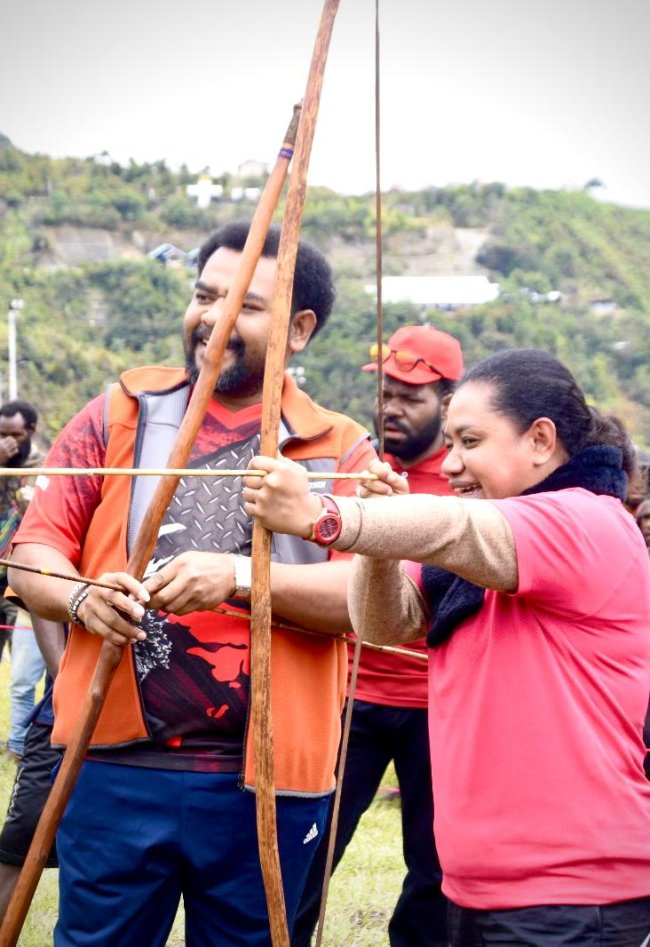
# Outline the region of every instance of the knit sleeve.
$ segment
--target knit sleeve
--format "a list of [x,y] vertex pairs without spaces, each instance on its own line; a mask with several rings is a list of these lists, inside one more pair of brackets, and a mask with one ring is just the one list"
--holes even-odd
[[371,559],[365,556],[356,556],[354,562],[353,573],[348,592],[348,606],[353,627],[365,640],[379,644],[394,644],[417,640],[423,637],[429,624],[429,608],[417,585],[404,571],[403,564],[396,560]]
[[337,498],[343,522],[342,533],[335,545],[337,549],[383,559],[407,559],[439,566],[486,588],[509,592],[517,590],[517,561],[513,533],[505,516],[490,501],[421,495],[378,497],[367,500],[355,498]]

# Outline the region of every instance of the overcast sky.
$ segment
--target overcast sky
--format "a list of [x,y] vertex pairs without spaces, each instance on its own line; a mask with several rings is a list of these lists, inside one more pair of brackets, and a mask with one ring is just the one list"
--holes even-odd
[[[650,89],[650,0],[381,0],[382,186],[410,188],[478,180],[554,188],[581,187],[592,177],[603,180],[606,200],[650,208],[650,138],[648,96]],[[16,0],[1,5],[0,128],[19,149],[58,156],[96,154],[106,150],[119,161],[166,159],[170,165],[233,171],[247,157],[272,162],[296,101],[303,95],[322,0],[109,0]],[[320,116],[311,162],[310,182],[355,194],[374,188],[374,0],[341,0],[326,75]]]

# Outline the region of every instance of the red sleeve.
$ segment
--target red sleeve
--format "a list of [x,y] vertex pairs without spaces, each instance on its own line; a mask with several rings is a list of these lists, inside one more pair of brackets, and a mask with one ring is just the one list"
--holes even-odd
[[[14,545],[22,543],[41,543],[58,549],[75,565],[79,563],[82,539],[86,533],[95,509],[100,500],[103,478],[99,476],[82,476],[40,475],[35,482],[36,488],[15,538]],[[103,432],[104,394],[92,401],[67,424],[56,440],[46,459],[46,466],[57,468],[86,468],[103,467],[105,462],[105,448]]]
[[[344,473],[359,472],[367,469],[371,462],[378,458],[368,436],[364,436],[346,453],[339,463],[338,472]],[[352,479],[334,480],[333,494],[343,496],[354,496],[359,481]]]

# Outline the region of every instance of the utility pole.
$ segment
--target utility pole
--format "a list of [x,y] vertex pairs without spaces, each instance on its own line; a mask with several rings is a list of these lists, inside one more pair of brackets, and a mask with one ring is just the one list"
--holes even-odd
[[24,307],[24,299],[16,298],[11,300],[8,312],[8,376],[9,400],[16,400],[18,395],[17,374],[17,355],[16,332],[16,317],[18,313]]

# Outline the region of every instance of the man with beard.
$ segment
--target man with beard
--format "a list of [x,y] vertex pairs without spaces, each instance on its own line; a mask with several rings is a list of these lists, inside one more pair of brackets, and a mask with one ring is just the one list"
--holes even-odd
[[[54,745],[67,743],[104,638],[125,647],[86,760],[58,833],[61,908],[55,936],[56,945],[106,947],[165,943],[182,894],[188,944],[269,944],[269,926],[258,856],[254,792],[255,779],[251,756],[249,629],[252,524],[241,503],[241,479],[218,476],[219,469],[245,468],[258,451],[265,356],[272,314],[280,231],[272,227],[232,334],[215,392],[193,448],[190,467],[215,469],[215,478],[182,478],[162,524],[152,561],[142,584],[123,571],[156,478],[43,478],[17,537],[16,560],[102,578],[125,589],[119,592],[11,571],[12,584],[25,600],[50,619],[71,621],[70,637],[55,687]],[[330,555],[327,546],[275,535],[271,575],[273,613],[271,702],[273,717],[279,843],[289,924],[324,822],[333,785],[346,666],[346,645],[330,635],[349,628],[346,595],[349,558]],[[87,405],[60,435],[47,460],[54,467],[156,467],[165,463],[205,356],[205,348],[241,260],[248,223],[226,224],[199,251],[197,283],[183,323],[186,370],[158,367],[128,370],[110,392]],[[281,451],[324,476],[313,484],[318,492],[351,493],[354,482],[329,479],[328,473],[363,470],[374,455],[369,436],[355,421],[317,406],[287,375],[282,394]],[[302,242],[298,250],[286,358],[301,352],[329,317],[334,297],[331,270],[319,251]],[[324,634],[313,636],[290,630],[296,625]]]
[[[433,809],[427,723],[427,676],[426,643],[424,639],[408,647],[421,653],[423,659],[368,650],[362,652],[341,799],[334,864],[338,864],[363,815],[376,794],[387,766],[393,761],[400,788],[404,857],[407,869],[401,893],[388,926],[391,947],[447,947],[447,901],[441,891],[441,872],[433,835]],[[405,326],[394,333],[380,351],[371,346],[372,363],[363,366],[363,371],[376,371],[379,359],[383,362],[384,439],[386,458],[397,472],[408,479],[411,493],[452,494],[440,468],[446,453],[442,431],[444,406],[463,370],[461,347],[455,338],[430,326]],[[292,947],[308,947],[317,921],[327,846],[326,834],[312,863],[294,927]],[[379,434],[379,420],[375,415],[375,426]]]

